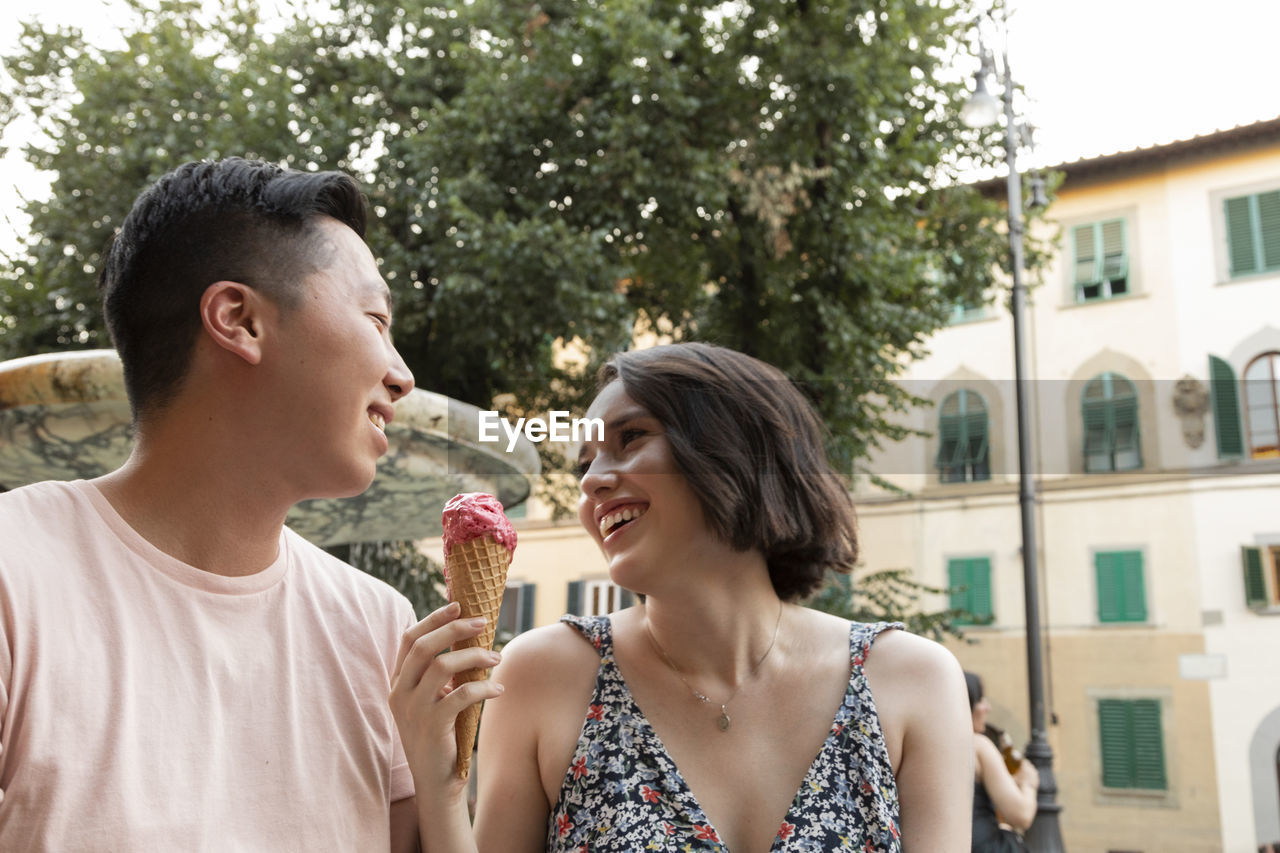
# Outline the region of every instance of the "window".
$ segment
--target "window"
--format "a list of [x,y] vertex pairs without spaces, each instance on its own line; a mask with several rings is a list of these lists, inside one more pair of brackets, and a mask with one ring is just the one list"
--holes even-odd
[[990,480],[987,410],[981,397],[973,392],[962,389],[947,396],[941,405],[938,431],[939,449],[935,462],[941,481],[945,483]]
[[1074,227],[1071,232],[1074,263],[1073,283],[1076,303],[1111,298],[1129,293],[1129,267],[1126,244],[1124,219],[1114,219]]
[[1146,622],[1147,616],[1143,571],[1142,551],[1117,551],[1095,553],[1095,564],[1097,591],[1097,614],[1099,622],[1105,623],[1126,622]]
[[1104,373],[1088,382],[1083,390],[1084,468],[1088,473],[1139,469],[1142,465],[1138,417],[1138,401],[1135,387],[1127,378],[1115,373]]
[[1224,203],[1229,272],[1232,277],[1280,270],[1280,190],[1226,199]]
[[962,303],[958,303],[953,306],[951,317],[948,322],[952,325],[976,321],[983,319],[987,316],[987,306],[983,303],[973,305]]
[[534,627],[535,599],[536,588],[534,584],[518,582],[508,582],[504,590],[497,627],[497,632],[504,642],[517,635]]
[[1280,457],[1280,352],[1268,352],[1254,359],[1245,369],[1243,394],[1245,415],[1251,456],[1255,458],[1271,458]]
[[1099,699],[1098,713],[1102,766],[1102,784],[1104,788],[1151,790],[1167,790],[1168,785],[1165,762],[1160,699]]
[[1280,544],[1262,547],[1242,546],[1242,561],[1247,607],[1257,609],[1280,605]]
[[569,582],[567,612],[576,615],[593,616],[604,615],[631,606],[635,598],[631,592],[620,587],[607,580],[590,580]]
[[990,559],[985,557],[948,560],[948,583],[950,590],[950,609],[963,612],[954,620],[955,624],[988,624],[993,622]]

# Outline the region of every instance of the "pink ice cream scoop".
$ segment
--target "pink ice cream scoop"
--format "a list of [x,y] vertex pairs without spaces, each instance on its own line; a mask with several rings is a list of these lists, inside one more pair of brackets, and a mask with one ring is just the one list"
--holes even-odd
[[516,545],[516,532],[504,513],[502,505],[495,496],[483,493],[467,493],[454,496],[446,504],[442,513],[444,553],[448,555],[453,545],[488,535],[512,553]]

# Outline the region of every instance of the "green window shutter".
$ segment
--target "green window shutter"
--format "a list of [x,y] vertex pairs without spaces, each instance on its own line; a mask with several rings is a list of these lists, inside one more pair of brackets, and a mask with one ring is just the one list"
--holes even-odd
[[1101,278],[1113,282],[1126,279],[1128,270],[1128,265],[1125,242],[1124,220],[1110,220],[1099,225],[1102,254],[1102,263]]
[[969,595],[971,587],[967,560],[948,560],[948,586],[950,590],[950,610],[966,611],[966,615],[960,617],[955,620],[957,624],[971,624],[971,620],[967,613],[969,609]]
[[1092,284],[1100,280],[1099,269],[1099,253],[1097,249],[1096,225],[1090,224],[1078,226],[1072,229],[1075,263],[1074,283],[1078,286]]
[[964,431],[964,418],[960,415],[942,414],[939,419],[939,447],[935,465],[940,469],[955,467],[963,463]]
[[985,410],[970,413],[965,416],[965,424],[966,450],[965,461],[972,466],[984,465],[988,457],[988,421],[987,414]]
[[1136,774],[1130,749],[1131,715],[1128,701],[1107,699],[1098,701],[1099,730],[1102,761],[1102,785],[1108,788],[1132,788]]
[[1113,464],[1111,459],[1114,448],[1114,416],[1110,402],[1106,400],[1087,400],[1083,403],[1082,412],[1084,431],[1084,443],[1085,471],[1091,472],[1112,470]]
[[1258,272],[1257,248],[1254,236],[1251,197],[1246,196],[1225,200],[1225,214],[1230,274],[1235,276]]
[[1241,546],[1247,607],[1264,606],[1268,605],[1261,547]]
[[1115,413],[1114,448],[1116,456],[1114,464],[1115,470],[1135,470],[1142,467],[1142,461],[1138,407],[1138,401],[1135,393],[1127,397],[1115,400]]
[[1145,621],[1147,617],[1142,551],[1125,551],[1121,552],[1100,552],[1095,555],[1095,569],[1097,588],[1098,621],[1103,623]]
[[1210,387],[1218,454],[1219,458],[1241,457],[1244,451],[1242,427],[1239,403],[1239,393],[1234,372],[1231,367],[1225,360],[1211,355],[1209,359],[1210,363]]
[[584,583],[581,581],[572,581],[568,583],[567,598],[567,612],[572,615],[583,615],[583,599]]
[[1138,415],[1138,403],[1135,396],[1112,400],[1113,419],[1112,448],[1116,456],[1114,463],[1114,470],[1131,470],[1141,467],[1141,457]]
[[1126,621],[1147,621],[1147,614],[1142,551],[1138,551],[1122,552],[1118,555],[1120,566],[1122,598],[1121,617]]
[[1100,623],[1123,621],[1123,587],[1118,555],[1109,553],[1097,553],[1095,557],[1095,568],[1097,592],[1097,616]]
[[1262,267],[1267,271],[1280,269],[1280,190],[1259,194],[1257,198],[1258,230],[1261,243],[1261,255]]
[[983,624],[990,622],[993,614],[990,572],[990,560],[986,558],[948,559],[948,585],[951,590],[950,597],[950,607],[955,610],[966,611],[964,615],[955,620],[956,624]]
[[1097,552],[1092,558],[1098,586],[1098,622],[1147,622],[1147,589],[1143,579],[1142,552],[1138,551]]
[[973,611],[985,622],[990,622],[995,614],[991,605],[991,561],[986,557],[981,557],[971,561],[973,565]]
[[1136,396],[1125,396],[1110,401],[1111,419],[1114,438],[1114,449],[1119,450],[1129,450],[1137,448],[1138,406]]
[[1168,786],[1164,751],[1160,701],[1155,699],[1122,700],[1118,699],[1105,699],[1098,702],[1099,729],[1101,746],[1103,786],[1108,788],[1131,789],[1166,790]]
[[526,583],[521,586],[521,597],[520,601],[521,611],[521,617],[519,631],[523,632],[532,629],[535,624],[535,613],[536,585],[531,583]]
[[1160,702],[1154,699],[1142,699],[1131,701],[1133,766],[1134,770],[1133,787],[1154,790],[1163,790],[1167,789]]

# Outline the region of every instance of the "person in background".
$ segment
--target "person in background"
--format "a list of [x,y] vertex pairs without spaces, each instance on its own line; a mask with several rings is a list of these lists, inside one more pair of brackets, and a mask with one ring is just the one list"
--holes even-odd
[[[961,668],[948,650],[895,624],[854,624],[799,604],[833,571],[850,572],[858,551],[849,491],[827,461],[822,423],[800,391],[776,368],[732,350],[691,342],[618,354],[606,366],[588,416],[602,418],[605,436],[584,442],[578,460],[581,522],[603,551],[613,583],[640,594],[642,603],[598,618],[574,617],[521,635],[506,646],[490,687],[451,687],[452,665],[435,656],[451,642],[447,627],[419,633],[393,684],[392,699],[414,775],[427,850],[496,853],[682,851],[848,850],[965,853],[968,849],[972,768]],[[453,718],[463,706],[497,692],[481,723],[475,832],[467,821],[465,784],[453,775]]]
[[990,706],[985,697],[980,677],[967,670],[964,674],[972,716],[973,732],[972,739],[975,753],[972,852],[977,853],[1017,853],[1026,849],[1019,834],[1030,827],[1036,815],[1039,774],[1032,762],[1022,759],[1015,774],[1011,773],[1000,749],[987,733],[987,722]]
[[343,173],[290,171],[271,164],[235,159],[187,164],[158,179],[133,205],[104,259],[100,282],[107,325],[122,362],[135,433],[131,455],[121,468],[96,480],[38,483],[0,495],[0,851],[413,850],[419,843],[412,777],[388,705],[389,681],[402,634],[416,623],[409,600],[385,584],[333,558],[284,526],[287,513],[299,500],[356,496],[372,483],[396,401],[410,392],[414,379],[391,341],[391,295],[363,238],[367,204],[357,184]]

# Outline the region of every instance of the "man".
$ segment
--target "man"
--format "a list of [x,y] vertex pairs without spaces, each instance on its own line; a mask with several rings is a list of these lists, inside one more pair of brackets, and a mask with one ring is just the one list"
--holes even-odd
[[187,164],[162,178],[138,199],[111,246],[100,280],[107,323],[122,361],[135,427],[134,449],[122,468],[94,481],[33,484],[0,497],[0,850],[283,851],[415,849],[418,843],[412,779],[388,704],[389,683],[402,635],[415,623],[410,603],[390,587],[326,555],[283,526],[287,511],[302,499],[359,495],[372,481],[396,400],[410,392],[414,379],[392,343],[390,294],[364,241],[365,201],[356,183],[342,173],[297,173],[259,162],[233,160]]

